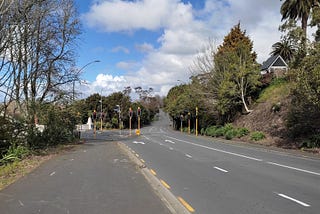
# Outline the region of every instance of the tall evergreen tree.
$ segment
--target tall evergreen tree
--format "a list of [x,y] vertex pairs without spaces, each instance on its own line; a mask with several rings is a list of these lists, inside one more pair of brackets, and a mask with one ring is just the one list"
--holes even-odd
[[218,47],[218,51],[214,56],[214,63],[215,67],[212,75],[211,86],[212,92],[216,95],[217,101],[216,107],[220,114],[222,123],[231,121],[236,113],[243,107],[247,113],[251,112],[247,106],[248,96],[254,92],[259,84],[259,68],[256,59],[256,54],[253,50],[253,43],[247,35],[245,31],[241,30],[240,23],[239,23],[233,27],[228,35],[224,39],[223,44]]

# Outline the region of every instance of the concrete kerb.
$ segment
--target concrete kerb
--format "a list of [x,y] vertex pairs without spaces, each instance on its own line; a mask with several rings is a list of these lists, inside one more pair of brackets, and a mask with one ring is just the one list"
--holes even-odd
[[132,150],[123,143],[122,142],[118,142],[119,147],[126,153],[129,157],[141,170],[141,172],[160,198],[165,204],[167,206],[171,213],[176,214],[191,214],[180,202],[170,191],[163,186],[158,178],[151,173],[150,169],[148,169],[146,165],[134,154]]

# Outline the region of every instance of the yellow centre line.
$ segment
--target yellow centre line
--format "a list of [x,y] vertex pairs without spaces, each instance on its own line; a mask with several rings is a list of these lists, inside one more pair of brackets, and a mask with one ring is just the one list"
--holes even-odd
[[165,181],[161,180],[160,181],[164,187],[167,187],[165,188],[170,189],[170,187]]
[[183,205],[184,206],[186,207],[189,212],[195,212],[194,208],[183,199],[184,198],[178,197],[178,199]]
[[155,176],[158,174],[152,169],[150,169],[150,172]]

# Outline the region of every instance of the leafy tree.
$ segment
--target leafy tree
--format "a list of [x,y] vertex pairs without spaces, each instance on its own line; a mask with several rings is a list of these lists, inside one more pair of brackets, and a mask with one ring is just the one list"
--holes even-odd
[[[0,31],[5,33],[5,42],[0,44],[5,46],[0,51],[1,60],[6,63],[0,70],[2,78],[0,84],[4,90],[1,91],[5,98],[5,102],[13,100],[19,108],[20,112],[24,112],[28,123],[32,123],[36,113],[38,104],[50,101],[56,101],[62,98],[67,93],[63,87],[66,83],[70,82],[76,78],[75,72],[71,69],[74,64],[74,47],[77,37],[80,33],[80,23],[72,0],[60,0],[56,1],[42,0],[19,1],[13,0],[10,8],[1,15],[1,26],[5,28]],[[8,24],[2,24],[3,19]]]
[[218,51],[214,56],[214,62],[215,68],[212,75],[211,86],[212,93],[216,95],[217,102],[216,106],[220,114],[222,123],[232,120],[233,116],[238,112],[241,105],[244,107],[246,112],[251,112],[248,107],[247,102],[247,97],[255,91],[260,83],[259,80],[259,68],[256,59],[256,54],[253,50],[253,44],[249,37],[246,34],[246,32],[241,30],[240,23],[231,29],[230,33],[225,37],[222,45],[218,47]]
[[301,38],[301,42],[303,46],[304,51],[307,51],[306,50],[307,28],[310,15],[315,7],[319,7],[319,0],[284,0],[280,10],[282,16],[282,20],[301,20],[301,27],[303,31],[303,34]]
[[309,54],[304,58],[299,68],[291,71],[293,74],[290,76],[295,77],[294,82],[292,93],[292,102],[289,113],[287,121],[288,128],[290,136],[295,138],[304,137],[308,137],[319,132],[320,120],[320,63],[319,59],[320,55],[320,43],[315,43]]

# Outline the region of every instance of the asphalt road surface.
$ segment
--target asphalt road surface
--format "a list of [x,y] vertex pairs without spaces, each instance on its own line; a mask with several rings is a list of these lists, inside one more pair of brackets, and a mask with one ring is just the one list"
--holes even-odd
[[129,160],[128,156],[119,149],[117,142],[113,142],[113,138],[107,138],[102,141],[97,140],[93,141],[87,141],[84,145],[80,145],[72,151],[66,153],[50,160],[28,175],[1,191],[0,192],[0,214],[36,214],[38,213],[49,214],[147,214],[151,213],[156,214],[169,214],[170,212],[145,179],[135,164]]
[[[197,137],[174,131],[169,126],[170,122],[167,116],[161,111],[159,121],[155,122],[152,126],[143,128],[141,136],[135,139],[127,138],[122,139],[146,164],[165,186],[187,206],[190,211],[203,214],[229,214],[233,213],[240,214],[272,214],[311,213],[315,214],[320,212],[320,159],[316,157],[309,157],[242,143],[223,143],[213,138]],[[124,137],[127,133],[122,133]]]

